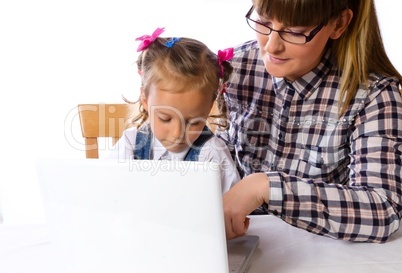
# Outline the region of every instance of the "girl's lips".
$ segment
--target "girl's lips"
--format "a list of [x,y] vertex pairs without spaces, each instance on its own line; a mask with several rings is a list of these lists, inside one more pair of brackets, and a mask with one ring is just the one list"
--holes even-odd
[[186,143],[187,142],[179,141],[181,142],[175,141],[165,141],[170,145],[176,146],[185,145]]

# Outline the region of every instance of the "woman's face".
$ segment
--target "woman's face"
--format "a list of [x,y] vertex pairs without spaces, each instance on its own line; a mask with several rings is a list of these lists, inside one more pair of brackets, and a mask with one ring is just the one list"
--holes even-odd
[[[333,23],[329,23],[318,32],[310,42],[301,45],[297,44],[292,44],[283,40],[276,31],[272,31],[270,35],[266,35],[256,32],[257,36],[257,40],[260,48],[260,53],[268,73],[276,77],[285,78],[290,81],[293,81],[301,77],[309,72],[318,65],[324,53],[327,42],[333,32]],[[260,17],[254,10],[253,19],[262,23],[276,30],[283,30],[300,33],[307,35],[317,26],[308,27],[294,26],[284,26],[281,22],[271,19]]]

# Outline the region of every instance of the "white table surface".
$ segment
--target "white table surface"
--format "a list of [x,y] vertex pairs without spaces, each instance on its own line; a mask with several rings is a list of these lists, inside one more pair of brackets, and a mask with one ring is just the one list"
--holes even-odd
[[303,230],[290,226],[274,216],[254,216],[251,220],[251,224],[248,234],[255,234],[260,236],[260,246],[251,265],[248,273],[259,273],[263,272],[276,273],[288,273],[292,272],[303,273],[378,273],[402,272],[402,230],[400,230],[392,236],[388,242],[384,244],[360,243],[354,243],[337,240],[315,235]]
[[[402,272],[402,233],[400,229],[386,244],[358,243],[353,243],[336,240],[311,234],[305,231],[292,227],[273,216],[251,216],[251,223],[248,234],[260,235],[260,245],[249,269],[248,273],[260,273],[264,272],[275,273],[303,272],[314,273],[344,272],[359,273],[383,273]],[[12,225],[1,224],[0,229],[0,273],[56,273],[57,258],[53,255],[48,230],[46,224]]]

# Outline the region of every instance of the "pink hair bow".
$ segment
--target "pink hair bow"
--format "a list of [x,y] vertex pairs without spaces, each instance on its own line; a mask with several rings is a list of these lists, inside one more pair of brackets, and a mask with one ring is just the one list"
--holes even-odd
[[137,41],[142,41],[138,47],[137,50],[137,52],[139,52],[147,48],[160,34],[164,32],[164,28],[158,28],[151,34],[153,35],[144,35],[135,39]]
[[222,64],[223,61],[227,61],[233,58],[234,54],[234,48],[226,48],[228,49],[220,50],[218,52],[218,61],[221,68],[220,75],[220,77],[223,77],[224,73],[224,68]]

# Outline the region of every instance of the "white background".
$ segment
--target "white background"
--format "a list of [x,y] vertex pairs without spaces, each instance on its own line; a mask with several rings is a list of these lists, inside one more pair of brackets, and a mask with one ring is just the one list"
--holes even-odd
[[[44,218],[35,172],[35,160],[44,157],[57,157],[80,158],[85,157],[75,108],[78,103],[121,102],[121,95],[134,100],[138,97],[139,82],[135,62],[137,55],[135,38],[144,34],[150,34],[157,27],[166,27],[165,36],[187,36],[201,40],[215,51],[229,47],[254,38],[254,32],[247,26],[244,16],[251,5],[251,0],[157,0],[153,1],[123,0],[71,0],[67,1],[53,0],[9,0],[0,2],[0,91],[1,101],[0,112],[1,124],[0,207],[5,223],[13,224],[43,222]],[[376,0],[379,18],[386,49],[398,70],[402,73],[402,58],[398,51],[402,44],[400,37],[402,1],[394,0]]]

